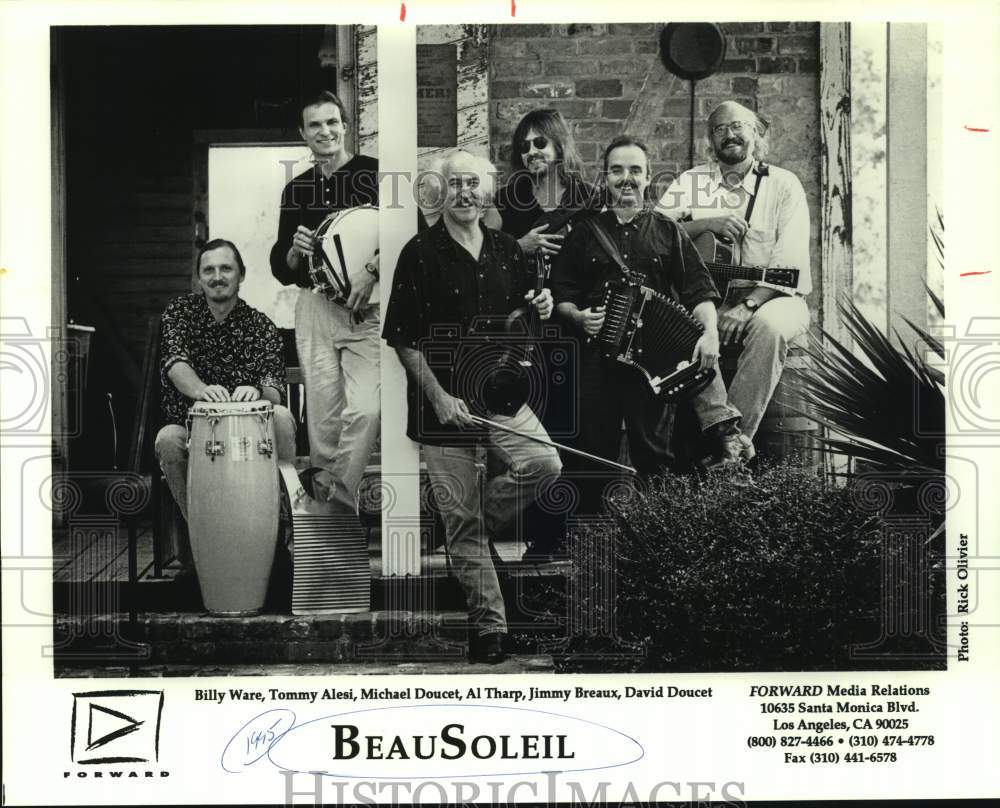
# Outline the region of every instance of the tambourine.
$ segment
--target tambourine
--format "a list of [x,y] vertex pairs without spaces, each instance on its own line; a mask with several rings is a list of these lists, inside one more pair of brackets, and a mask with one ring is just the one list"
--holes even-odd
[[[309,273],[314,291],[341,305],[345,304],[351,293],[350,275],[369,262],[378,250],[378,209],[369,204],[334,212],[322,222],[314,234],[314,251],[310,260]],[[378,301],[377,284],[370,297],[374,303]]]

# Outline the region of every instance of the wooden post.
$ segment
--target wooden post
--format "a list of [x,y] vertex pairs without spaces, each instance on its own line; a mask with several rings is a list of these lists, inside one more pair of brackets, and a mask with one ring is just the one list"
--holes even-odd
[[346,148],[354,154],[357,150],[356,125],[357,115],[356,71],[354,26],[348,25],[341,25],[336,28],[337,48],[337,73],[338,79],[337,94],[348,110],[351,120],[346,133]]
[[[851,296],[853,289],[851,125],[850,106],[850,25],[846,23],[821,23],[820,28],[820,126],[822,165],[821,178],[822,204],[821,231],[821,306],[816,323],[846,346],[850,340],[837,312],[837,301],[842,295]],[[844,474],[849,470],[850,458],[840,455],[827,455],[827,471],[832,474]]]
[[[393,285],[393,273],[402,247],[416,233],[417,207],[411,183],[416,173],[416,77],[413,68],[416,57],[416,29],[412,26],[383,26],[378,29],[378,52],[393,54],[395,58],[383,63],[378,109],[381,150],[380,169],[384,176],[380,186],[380,264],[383,313]],[[405,373],[393,349],[381,340],[382,441],[381,482],[386,495],[383,501],[382,524],[382,572],[384,577],[418,575],[421,569],[419,462],[417,445],[406,437],[407,405]]]
[[846,23],[823,23],[820,27],[820,126],[822,165],[821,274],[822,292],[819,324],[829,333],[841,340],[847,339],[837,315],[836,302],[841,295],[851,295],[853,286],[852,224],[851,214],[852,175],[851,168],[850,64],[850,26]]
[[[65,105],[65,70],[62,60],[64,44],[61,31],[53,27],[51,35],[51,64],[52,86],[50,107],[51,113],[51,235],[52,247],[51,270],[51,321],[58,334],[64,334],[67,319],[66,282],[66,160],[64,115]],[[69,463],[68,414],[68,391],[65,383],[61,382],[52,364],[52,428],[55,471],[65,470]]]
[[926,293],[928,221],[927,212],[927,29],[924,23],[890,23],[888,27],[887,91],[887,247],[888,263],[887,302],[890,330],[895,329],[906,342],[913,344],[912,331],[903,320],[903,315],[922,329],[927,328],[927,297]]

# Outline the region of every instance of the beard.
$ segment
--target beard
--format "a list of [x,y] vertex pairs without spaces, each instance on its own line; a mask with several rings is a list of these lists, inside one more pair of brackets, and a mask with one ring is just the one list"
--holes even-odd
[[528,173],[536,177],[540,177],[549,173],[549,163],[544,157],[526,161],[525,167]]
[[[728,165],[736,165],[744,161],[748,156],[748,149],[745,141],[732,139],[728,139],[715,150],[716,157],[719,161]],[[729,146],[737,146],[738,150],[731,150]]]

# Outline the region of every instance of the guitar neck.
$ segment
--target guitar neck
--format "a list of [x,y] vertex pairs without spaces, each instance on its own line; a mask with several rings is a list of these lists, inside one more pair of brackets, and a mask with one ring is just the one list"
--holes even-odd
[[736,280],[761,281],[764,279],[765,268],[757,267],[747,267],[715,262],[707,262],[706,265],[712,275],[727,282],[731,280]]
[[725,288],[731,280],[745,280],[753,282],[765,281],[772,284],[790,289],[796,288],[799,274],[795,269],[742,266],[710,261],[706,265],[713,279],[720,288]]

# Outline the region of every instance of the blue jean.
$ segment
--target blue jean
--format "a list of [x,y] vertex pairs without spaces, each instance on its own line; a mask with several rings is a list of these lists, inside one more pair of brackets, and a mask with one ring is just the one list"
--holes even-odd
[[[490,538],[505,538],[515,533],[518,514],[548,488],[561,474],[561,462],[555,449],[498,429],[489,429],[488,451],[505,467],[503,472],[491,478],[482,493],[476,465],[476,446],[451,446],[423,445],[423,451],[433,495],[445,525],[447,550],[451,559],[452,571],[465,593],[470,623],[481,634],[507,631],[507,625],[503,597],[489,547]],[[525,405],[513,416],[493,416],[496,422],[545,438],[547,434],[533,412]]]
[[728,402],[742,414],[741,430],[749,439],[754,437],[781,376],[789,344],[806,332],[809,326],[809,311],[802,296],[778,296],[763,304],[748,322],[735,374],[729,386]]

